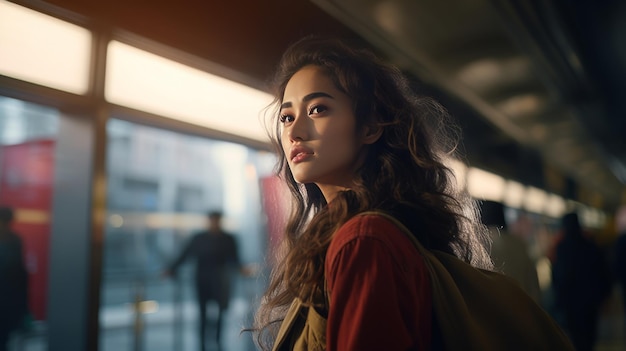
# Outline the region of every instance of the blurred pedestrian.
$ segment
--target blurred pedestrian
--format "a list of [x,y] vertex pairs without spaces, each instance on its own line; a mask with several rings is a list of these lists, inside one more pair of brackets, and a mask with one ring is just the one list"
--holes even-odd
[[589,351],[593,350],[597,337],[597,329],[599,314],[602,304],[609,295],[611,288],[610,273],[606,259],[597,244],[586,236],[582,228],[577,213],[568,213],[562,217],[562,238],[558,243],[556,247],[552,273],[552,281],[555,297],[555,310],[563,316],[564,328],[568,333],[576,349],[580,351]]
[[22,242],[19,236],[12,230],[11,226],[14,216],[13,210],[8,207],[0,207],[0,351],[7,351],[9,338],[12,332],[18,329],[26,316],[28,311],[28,276],[23,257],[23,253]]
[[517,281],[528,295],[537,303],[541,303],[541,295],[536,267],[529,254],[529,250],[525,241],[521,238],[510,233],[505,219],[504,206],[502,203],[491,201],[483,201],[481,204],[481,221],[488,227],[492,240],[491,255],[495,268],[506,275],[511,277]]
[[215,320],[215,340],[219,350],[221,346],[221,331],[224,312],[228,307],[231,295],[232,278],[234,269],[245,275],[251,274],[247,268],[241,265],[236,240],[233,234],[227,232],[222,229],[222,212],[214,211],[207,214],[208,224],[207,229],[194,235],[177,257],[164,273],[165,276],[175,276],[180,265],[187,260],[193,260],[195,264],[195,283],[199,313],[199,337],[201,350],[206,350],[207,317],[207,306],[209,302],[217,303],[218,311]]
[[[615,215],[617,235],[618,235],[613,247],[613,261],[612,263],[615,280],[621,289],[622,303],[624,309],[625,329],[626,327],[626,204],[617,210]],[[626,331],[624,335],[626,337]]]

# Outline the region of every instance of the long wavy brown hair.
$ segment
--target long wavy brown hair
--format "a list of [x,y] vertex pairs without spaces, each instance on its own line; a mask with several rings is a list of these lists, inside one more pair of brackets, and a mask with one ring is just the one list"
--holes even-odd
[[[355,48],[335,39],[308,37],[295,43],[284,53],[274,77],[273,85],[275,98],[271,115],[270,134],[279,158],[276,171],[287,184],[292,196],[292,210],[285,229],[282,255],[272,270],[269,285],[255,319],[256,341],[262,349],[271,348],[279,325],[294,298],[300,298],[305,304],[317,305],[316,297],[324,290],[324,264],[326,253],[334,232],[350,218],[361,212],[373,209],[405,214],[404,218],[418,219],[418,225],[412,225],[414,234],[426,247],[451,253],[478,267],[491,269],[491,261],[485,247],[489,237],[477,217],[476,205],[467,194],[457,189],[453,173],[444,163],[455,151],[460,134],[441,105],[429,98],[418,96],[411,90],[405,76],[395,67],[385,64],[369,51]],[[319,66],[333,82],[336,87],[351,98],[357,127],[382,128],[382,134],[374,144],[368,146],[364,163],[355,173],[353,186],[348,190],[340,192],[329,207],[317,184],[299,184],[294,180],[281,145],[280,125],[276,119],[287,83],[296,72],[307,65]]]

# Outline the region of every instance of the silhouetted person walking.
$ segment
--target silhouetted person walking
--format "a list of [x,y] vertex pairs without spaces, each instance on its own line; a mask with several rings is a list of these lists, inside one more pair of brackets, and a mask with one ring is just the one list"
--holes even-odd
[[[616,282],[618,283],[621,291],[622,303],[624,310],[624,318],[626,321],[626,205],[622,205],[617,211],[615,216],[617,235],[618,235],[613,247],[613,259],[612,266]],[[624,337],[626,337],[626,324],[625,326],[624,333]]]
[[180,265],[188,259],[194,259],[196,268],[195,281],[199,310],[200,334],[200,350],[206,350],[207,316],[206,309],[209,301],[217,302],[218,310],[216,325],[216,341],[219,349],[221,347],[220,340],[223,315],[229,304],[232,273],[234,269],[239,269],[242,274],[247,274],[246,269],[242,267],[239,258],[237,244],[234,236],[224,231],[221,226],[222,213],[217,211],[208,213],[208,229],[194,235],[174,261],[165,272],[165,275],[175,276]]
[[13,220],[13,213],[12,209],[5,207],[0,207],[0,351],[6,351],[8,347],[8,343],[11,332],[18,329],[28,310],[27,304],[28,280],[28,275],[24,264],[23,257],[22,241],[18,235],[11,230],[11,224]]
[[569,213],[562,217],[563,238],[557,245],[552,274],[555,297],[555,309],[564,316],[564,326],[577,350],[582,351],[592,351],[596,341],[599,312],[601,305],[610,291],[610,279],[607,263],[602,253],[597,245],[584,235],[576,213]]

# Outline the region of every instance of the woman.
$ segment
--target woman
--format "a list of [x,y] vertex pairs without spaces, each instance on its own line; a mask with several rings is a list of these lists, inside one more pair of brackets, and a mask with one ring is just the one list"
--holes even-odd
[[[290,189],[294,202],[285,232],[284,255],[273,271],[269,287],[257,316],[258,343],[265,349],[390,350],[429,349],[436,340],[432,336],[431,292],[428,272],[418,251],[393,217],[405,225],[426,248],[449,252],[476,266],[490,268],[491,262],[483,245],[488,237],[483,227],[477,224],[475,207],[469,198],[455,193],[453,174],[444,164],[455,144],[444,128],[450,125],[444,109],[429,98],[415,97],[400,71],[384,64],[369,52],[353,49],[337,41],[312,38],[306,38],[292,45],[284,54],[275,77],[275,99],[277,110],[273,139],[280,155],[278,170]],[[324,333],[316,334],[311,319],[327,322]]]

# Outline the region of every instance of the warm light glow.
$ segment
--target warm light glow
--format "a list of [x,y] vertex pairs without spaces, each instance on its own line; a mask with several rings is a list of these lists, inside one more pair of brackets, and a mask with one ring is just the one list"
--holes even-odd
[[109,216],[109,223],[111,227],[115,228],[119,228],[123,226],[124,224],[124,220],[122,216],[118,214],[113,214]]
[[580,216],[579,217],[580,222],[583,227],[592,228],[601,228],[605,226],[606,222],[606,215],[599,209],[591,207],[586,206],[582,206],[581,210],[579,212]]
[[459,191],[465,189],[467,181],[467,174],[468,170],[466,165],[462,162],[454,158],[451,157],[446,159],[445,163],[447,167],[448,167],[453,171],[455,178],[457,189],[455,190]]
[[530,72],[531,64],[527,57],[517,56],[506,59],[498,59],[491,57],[480,58],[467,64],[461,68],[457,74],[457,78],[464,84],[478,91],[486,91],[497,88],[499,86],[505,86],[525,80]]
[[0,74],[26,81],[78,94],[83,94],[87,92],[89,83],[89,70],[91,46],[91,33],[86,29],[6,1],[0,1]]
[[253,180],[258,179],[256,168],[254,165],[254,164],[249,163],[245,165],[245,170],[246,178],[249,180]]
[[129,230],[147,227],[151,229],[167,228],[179,230],[187,230],[190,228],[200,228],[205,225],[206,217],[202,214],[187,214],[168,212],[142,213],[136,213],[128,212],[123,214],[123,226]]
[[544,256],[538,260],[536,264],[537,275],[540,288],[541,291],[545,291],[551,286],[552,282],[552,269],[550,261],[547,257]]
[[374,17],[379,26],[388,32],[392,34],[398,35],[402,35],[403,30],[402,24],[402,20],[404,17],[402,13],[402,10],[398,8],[398,4],[390,1],[382,1],[375,5],[373,12]]
[[158,312],[160,307],[158,302],[154,300],[145,300],[143,301],[139,301],[133,304],[127,304],[127,306],[131,308],[134,312],[138,312],[144,314],[149,314]]
[[502,200],[505,184],[505,180],[498,175],[473,167],[468,169],[467,182],[468,192],[475,198],[485,200],[501,201]]
[[467,65],[457,74],[460,81],[472,87],[483,90],[493,85],[493,84],[501,79],[503,72],[502,64],[494,59],[486,58],[472,62]]
[[563,198],[559,196],[554,194],[550,194],[547,198],[546,205],[544,209],[545,210],[545,214],[549,216],[554,218],[558,218],[562,217],[565,213],[566,207],[566,203]]
[[514,96],[498,104],[498,107],[506,114],[511,117],[516,118],[514,117],[524,116],[535,113],[542,107],[544,103],[542,99],[538,96],[534,94],[524,94],[520,95]]
[[525,209],[531,212],[538,213],[540,214],[544,212],[544,209],[546,205],[547,193],[540,189],[533,187],[528,186],[527,190],[523,205]]
[[116,41],[109,42],[108,53],[105,97],[110,102],[213,129],[265,142],[269,141],[261,120],[261,111],[273,100],[269,94],[147,52]]
[[21,208],[17,208],[14,210],[15,220],[16,222],[39,225],[44,224],[49,224],[50,220],[50,215],[48,211],[42,210],[31,209]]
[[525,191],[526,187],[522,184],[514,181],[508,180],[506,184],[503,197],[503,203],[509,207],[519,209],[521,209],[523,203]]

